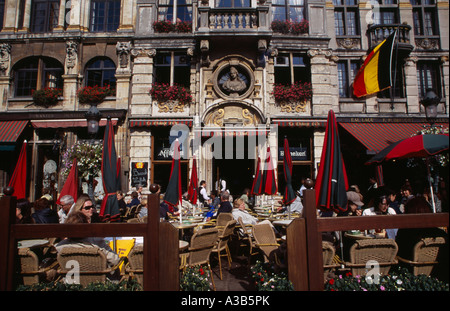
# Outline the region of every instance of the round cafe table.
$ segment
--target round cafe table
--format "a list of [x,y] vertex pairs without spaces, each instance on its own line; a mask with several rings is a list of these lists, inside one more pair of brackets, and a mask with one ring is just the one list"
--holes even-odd
[[294,220],[292,219],[282,219],[280,220],[274,220],[272,223],[273,225],[286,227]]
[[189,246],[189,242],[183,240],[179,240],[179,250],[182,251],[186,250],[188,247]]

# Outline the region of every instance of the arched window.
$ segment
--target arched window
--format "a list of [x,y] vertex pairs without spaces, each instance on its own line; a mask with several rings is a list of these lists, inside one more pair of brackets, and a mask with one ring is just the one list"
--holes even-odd
[[31,96],[33,91],[47,87],[58,88],[63,88],[63,81],[62,77],[63,71],[63,66],[55,59],[44,57],[30,57],[18,62],[14,67],[14,96],[19,97]]
[[97,58],[92,60],[87,64],[86,69],[86,86],[107,86],[109,85],[111,89],[116,89],[116,79],[115,77],[116,67],[113,61],[108,58]]

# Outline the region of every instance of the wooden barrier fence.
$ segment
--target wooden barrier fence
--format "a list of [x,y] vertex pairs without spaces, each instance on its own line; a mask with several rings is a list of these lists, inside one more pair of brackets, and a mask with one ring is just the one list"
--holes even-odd
[[[178,230],[169,223],[159,221],[159,195],[151,193],[148,197],[148,207],[149,215],[147,223],[74,224],[37,224],[24,225],[15,224],[15,214],[16,198],[11,195],[10,189],[0,201],[0,290],[12,290],[15,270],[15,256],[17,256],[17,239],[76,236],[82,237],[144,236],[144,290],[153,290],[175,291],[179,290],[179,261]],[[318,218],[316,214],[315,191],[307,188],[304,192],[304,216],[296,219],[287,227],[288,271],[290,280],[297,291],[321,291],[324,287],[323,277],[322,232],[351,230],[355,229],[448,227],[449,219],[449,213],[358,217],[336,217]]]

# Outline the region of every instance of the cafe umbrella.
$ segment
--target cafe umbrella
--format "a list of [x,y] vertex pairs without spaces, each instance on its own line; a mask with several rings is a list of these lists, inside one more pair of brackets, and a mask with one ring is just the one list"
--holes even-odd
[[264,164],[262,182],[262,193],[267,195],[271,195],[272,197],[272,213],[273,211],[273,195],[277,193],[278,189],[277,184],[275,177],[275,173],[273,164],[270,150],[270,146],[267,147],[266,159]]
[[194,215],[195,213],[195,207],[197,203],[198,197],[198,181],[197,168],[196,159],[194,156],[193,160],[191,174],[188,191],[188,200],[193,204],[194,208]]
[[[296,195],[292,186],[292,169],[293,167],[292,160],[290,152],[289,145],[287,138],[285,136],[284,141],[284,147],[283,164],[283,168],[284,176],[286,184],[284,193],[283,194],[283,202],[286,207],[296,200]],[[290,220],[291,212],[290,207],[288,207],[288,212],[289,218]]]
[[180,224],[182,221],[182,194],[181,179],[180,156],[180,149],[179,151],[180,145],[177,138],[174,143],[174,149],[172,159],[171,173],[166,192],[164,196],[164,200],[168,205],[172,207],[179,206],[179,214]]
[[60,204],[60,199],[65,195],[71,195],[74,200],[76,201],[78,197],[78,169],[77,160],[78,159],[74,158],[72,164],[72,166],[70,170],[67,178],[56,202],[59,206]]
[[14,171],[8,186],[13,188],[14,190],[13,194],[17,199],[21,199],[26,198],[26,187],[27,165],[27,141],[25,140],[22,145],[18,160],[15,167]]
[[365,163],[366,165],[375,164],[379,165],[384,162],[395,159],[416,158],[425,158],[430,189],[431,193],[433,212],[436,212],[433,189],[431,179],[429,160],[430,157],[444,152],[449,150],[449,138],[448,134],[424,134],[422,135],[417,135],[403,139],[392,144],[382,150]]
[[325,212],[334,212],[338,213],[347,210],[347,196],[346,192],[348,185],[347,176],[343,160],[338,132],[337,124],[334,112],[331,109],[328,114],[326,131],[318,173],[315,186],[317,208]]
[[252,185],[251,194],[254,195],[258,195],[262,194],[261,190],[262,180],[261,168],[260,166],[261,160],[259,156],[258,156],[256,172],[255,173],[254,179]]
[[114,129],[110,118],[108,118],[103,141],[102,158],[102,162],[101,169],[103,186],[105,194],[101,206],[100,215],[104,222],[110,221],[111,222],[115,222],[120,220],[120,213],[118,200],[115,192],[120,189],[120,182],[119,173],[117,170],[118,166],[114,138]]

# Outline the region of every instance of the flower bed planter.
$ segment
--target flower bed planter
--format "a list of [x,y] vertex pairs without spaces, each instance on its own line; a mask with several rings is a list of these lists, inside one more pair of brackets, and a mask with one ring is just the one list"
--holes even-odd
[[77,95],[80,103],[83,104],[98,104],[102,102],[108,96],[110,96],[114,94],[114,90],[111,89],[110,86],[100,87],[96,85],[95,87],[88,86],[81,88],[77,91]]

